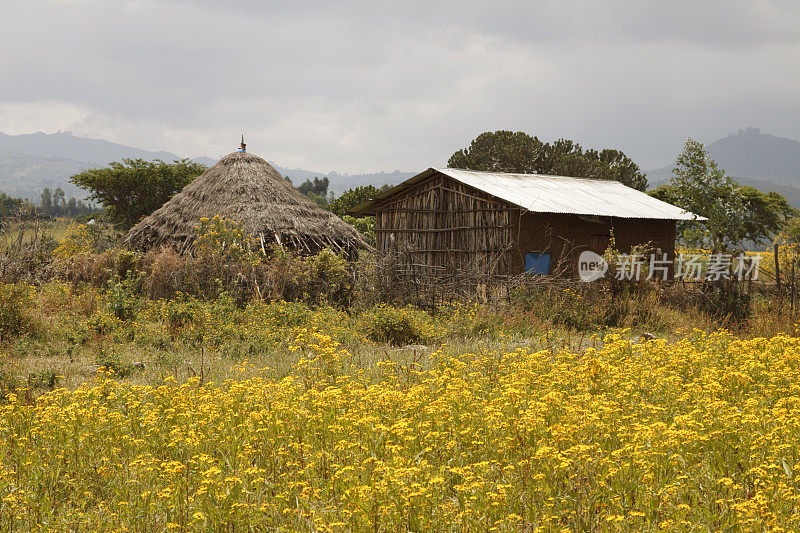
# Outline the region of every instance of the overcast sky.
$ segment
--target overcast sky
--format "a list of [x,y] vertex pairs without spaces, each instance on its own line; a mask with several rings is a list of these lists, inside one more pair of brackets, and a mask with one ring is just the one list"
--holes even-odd
[[671,163],[687,135],[709,142],[746,126],[759,126],[764,132],[800,139],[800,3],[796,0],[750,1],[721,0],[541,1],[286,1],[0,0],[0,131],[11,134],[62,130],[153,150],[166,150],[187,156],[217,156],[234,150],[243,131],[249,150],[282,165],[319,171],[360,172],[384,170],[417,170],[445,164],[448,156],[485,130],[522,130],[548,140],[566,136],[588,147],[615,147],[624,150],[646,170]]

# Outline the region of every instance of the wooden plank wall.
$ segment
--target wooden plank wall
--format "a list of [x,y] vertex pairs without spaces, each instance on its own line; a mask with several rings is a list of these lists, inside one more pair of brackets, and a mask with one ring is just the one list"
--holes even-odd
[[456,270],[463,273],[481,276],[504,276],[510,273],[510,252],[512,244],[512,206],[471,187],[459,183],[446,176],[436,174],[386,201],[376,209],[376,245],[379,252],[386,254],[397,253],[402,267],[409,274],[415,275],[451,273]]

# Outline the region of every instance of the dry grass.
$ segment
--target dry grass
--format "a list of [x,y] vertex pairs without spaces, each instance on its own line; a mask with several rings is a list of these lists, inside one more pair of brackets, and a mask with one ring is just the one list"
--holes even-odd
[[[300,331],[316,329],[327,333],[343,345],[366,370],[387,359],[399,364],[414,362],[426,368],[428,353],[439,348],[448,354],[520,348],[581,351],[598,344],[600,336],[622,329],[634,342],[645,331],[674,342],[695,329],[714,330],[720,324],[712,317],[699,311],[666,304],[651,293],[628,297],[614,326],[604,323],[609,307],[583,316],[602,303],[560,288],[500,305],[448,305],[429,312],[411,307],[371,306],[346,311],[332,307],[282,302],[240,304],[226,297],[216,300],[200,300],[185,296],[164,300],[153,300],[136,296],[142,285],[132,280],[94,288],[90,285],[54,283],[31,289],[36,304],[26,314],[37,327],[0,344],[2,374],[6,389],[30,383],[35,395],[60,385],[71,389],[93,378],[100,366],[113,366],[125,381],[151,385],[171,374],[181,381],[200,375],[207,381],[221,381],[243,374],[239,367],[246,361],[249,375],[265,375],[276,380],[288,374],[299,359],[290,337]],[[751,320],[733,329],[739,338],[770,337],[779,334],[797,335],[797,317],[787,309],[776,311],[769,300],[757,300]],[[41,376],[59,376],[51,382]]]

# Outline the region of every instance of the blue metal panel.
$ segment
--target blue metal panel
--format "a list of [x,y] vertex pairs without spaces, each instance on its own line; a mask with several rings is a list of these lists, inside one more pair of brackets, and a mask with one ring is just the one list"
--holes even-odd
[[531,274],[539,274],[546,275],[550,274],[550,262],[551,258],[549,253],[530,252],[525,255],[525,271]]

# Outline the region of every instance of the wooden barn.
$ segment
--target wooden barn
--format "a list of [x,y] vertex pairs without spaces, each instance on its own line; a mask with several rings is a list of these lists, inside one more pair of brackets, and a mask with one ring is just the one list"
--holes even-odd
[[492,276],[512,276],[526,272],[572,276],[577,273],[577,261],[581,251],[590,250],[602,254],[607,248],[613,231],[617,250],[628,252],[632,246],[649,243],[655,249],[674,257],[676,221],[694,219],[695,215],[614,181],[528,174],[511,174],[430,168],[350,211],[355,216],[375,215],[376,247],[379,253],[396,253],[404,271],[417,275],[460,271]]

